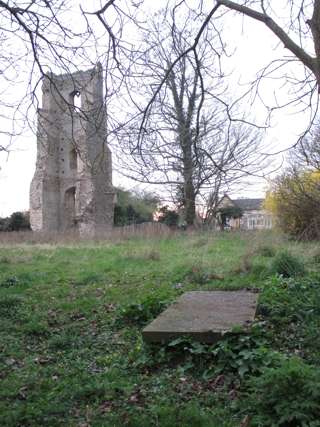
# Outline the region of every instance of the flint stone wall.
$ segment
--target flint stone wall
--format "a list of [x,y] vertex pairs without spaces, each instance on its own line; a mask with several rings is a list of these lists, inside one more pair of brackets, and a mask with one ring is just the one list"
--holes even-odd
[[[36,170],[30,188],[30,218],[31,226],[34,231],[54,231],[61,232],[72,229],[77,229],[81,235],[94,235],[113,226],[114,199],[115,193],[112,184],[112,157],[106,141],[105,113],[103,99],[103,78],[101,66],[99,65],[92,70],[65,75],[59,75],[49,74],[44,78],[42,88],[42,107],[38,113],[37,152]],[[81,101],[79,106],[75,106],[75,100],[79,97]]]

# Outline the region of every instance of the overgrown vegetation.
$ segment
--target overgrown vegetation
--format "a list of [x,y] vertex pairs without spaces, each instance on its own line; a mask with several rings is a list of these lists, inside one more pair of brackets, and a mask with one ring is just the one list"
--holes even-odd
[[248,412],[256,414],[251,425],[256,426],[266,425],[271,426],[315,426],[319,425],[320,404],[320,368],[309,365],[299,358],[292,357],[285,360],[277,367],[269,367],[263,370],[261,375],[256,377],[254,375],[248,382],[248,396],[244,400],[244,404]]
[[[131,238],[124,241],[59,245],[13,245],[0,249],[0,366],[0,426],[148,426],[213,426],[217,427],[262,426],[317,426],[319,418],[320,342],[320,280],[319,265],[314,254],[317,248],[310,243],[293,244],[267,234],[233,233],[183,235],[156,239]],[[250,332],[237,328],[214,345],[201,344],[186,338],[174,340],[166,345],[147,345],[141,339],[141,328],[181,294],[190,290],[236,289],[239,288],[260,288],[257,319]],[[274,267],[276,261],[283,258],[283,254],[296,265],[297,257],[304,266],[304,275],[291,274],[289,278]],[[237,271],[245,262],[247,267]]]

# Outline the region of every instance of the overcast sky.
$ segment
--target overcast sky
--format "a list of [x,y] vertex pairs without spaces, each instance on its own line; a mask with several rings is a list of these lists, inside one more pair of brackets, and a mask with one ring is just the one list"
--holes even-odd
[[[230,80],[236,93],[238,89],[238,82],[243,83],[247,82],[254,78],[255,72],[261,68],[274,58],[276,49],[278,57],[282,55],[283,48],[277,44],[276,40],[272,34],[260,24],[253,22],[248,19],[244,21],[240,18],[233,18],[227,32],[229,45],[237,48],[235,52],[230,59],[226,60],[226,67],[233,70],[233,75]],[[0,153],[0,216],[6,216],[15,211],[28,210],[29,206],[29,187],[35,169],[36,151],[36,137],[31,131],[27,131],[16,139],[8,156],[4,153]],[[294,144],[298,137],[305,127],[308,117],[302,113],[298,114],[292,110],[284,110],[275,115],[270,128],[266,133],[267,148],[271,152],[281,151]],[[262,197],[267,185],[265,180],[251,179],[254,184],[236,196],[255,197]],[[278,90],[274,80],[265,81],[261,90],[265,100],[273,96],[275,88]],[[134,188],[138,185],[127,181],[115,170],[113,178],[115,186],[121,185],[128,188]],[[254,113],[257,119],[263,121],[265,113],[257,102]],[[17,84],[12,90],[18,95],[21,87]],[[280,154],[277,158],[278,164],[284,154]],[[280,91],[279,87],[279,96],[286,96]],[[246,29],[242,33],[242,26]]]

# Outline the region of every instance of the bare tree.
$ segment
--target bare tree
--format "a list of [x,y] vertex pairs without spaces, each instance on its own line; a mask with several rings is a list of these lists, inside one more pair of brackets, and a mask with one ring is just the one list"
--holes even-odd
[[70,11],[66,0],[58,0],[51,2],[43,0],[31,0],[23,2],[17,1],[0,1],[1,52],[0,56],[1,70],[0,82],[2,95],[1,99],[2,119],[9,119],[14,128],[1,129],[1,133],[14,136],[18,134],[28,116],[28,108],[31,99],[37,102],[35,95],[41,77],[47,72],[56,70],[66,73],[75,68],[75,57],[81,57],[84,53],[83,49],[88,37],[85,31],[76,31],[71,25],[67,15]]
[[[217,0],[210,2],[199,0],[195,2],[168,0],[166,9],[176,16],[183,15],[185,10],[194,12],[194,26],[197,30],[193,39],[189,41],[184,50],[171,59],[171,65],[167,67],[157,88],[154,88],[151,98],[146,102],[144,115],[140,129],[142,134],[150,107],[171,73],[183,56],[193,54],[195,57],[204,44],[208,44],[214,52],[220,51],[225,53],[225,34],[220,30],[223,25],[232,29],[235,16],[238,15],[258,22],[265,26],[274,35],[274,39],[278,44],[274,50],[275,54],[274,59],[269,62],[257,73],[257,77],[239,98],[242,98],[242,107],[249,102],[259,101],[267,109],[266,126],[270,123],[272,112],[283,107],[296,107],[297,111],[306,110],[310,115],[307,131],[312,124],[317,113],[320,82],[320,0],[285,0],[281,1],[261,0]],[[120,2],[116,0],[104,2],[104,7],[97,12],[100,20],[107,27],[111,8],[118,12]],[[275,96],[272,104],[266,101],[264,96],[259,92],[264,78],[274,80]],[[230,120],[239,120],[232,109],[234,100],[229,105],[228,115]],[[287,88],[287,95],[279,99],[277,93],[280,87]],[[143,0],[134,4],[131,10],[142,7]],[[212,30],[211,34],[216,33],[214,40],[207,37],[208,29]],[[245,20],[243,29],[246,34],[249,30]],[[281,44],[287,50],[288,56],[281,48]],[[136,21],[138,27],[144,24],[140,21]],[[114,36],[115,43],[119,40]],[[232,31],[228,33],[229,39]]]
[[[253,0],[236,2],[228,0],[217,0],[215,10],[222,6],[240,13],[266,25],[267,27],[293,56],[304,65],[307,71],[306,78],[310,77],[310,71],[315,79],[318,91],[320,93],[320,0],[289,0],[284,4],[279,2],[280,8],[286,6],[287,20],[281,24],[277,23],[277,13],[275,7],[275,3],[269,0]],[[310,44],[312,40],[314,53],[309,53]]]
[[[1,99],[0,103],[1,111],[0,115],[1,123],[0,135],[2,135],[0,151],[8,151],[13,140],[25,132],[26,126],[34,129],[35,114],[42,101],[38,98],[41,81],[44,75],[60,98],[59,102],[67,104],[71,113],[73,108],[69,99],[64,99],[51,73],[72,75],[76,71],[93,68],[99,61],[108,72],[106,79],[107,88],[105,101],[106,107],[110,105],[110,101],[120,83],[116,71],[119,67],[119,62],[115,50],[115,45],[111,36],[92,27],[90,11],[86,12],[77,4],[69,0],[56,0],[52,1],[42,0],[9,0],[0,2],[0,36],[1,44],[0,63],[1,67],[0,80]],[[123,24],[123,18],[120,22],[113,22],[113,33],[120,31]],[[117,126],[110,114],[107,118],[113,126]],[[82,116],[86,120],[86,112],[82,111]]]
[[[280,80],[282,85],[287,88],[288,98],[279,103],[275,94],[274,106],[269,107],[269,113],[277,109],[289,106],[295,107],[300,111],[307,111],[309,115],[309,121],[304,132],[299,139],[298,144],[311,128],[317,115],[320,87],[320,0],[293,0],[274,2],[270,0],[255,0],[243,1],[217,0],[215,14],[219,11],[228,9],[265,25],[275,37],[278,44],[275,50],[275,59],[268,63],[257,73],[257,77],[252,84],[252,88],[258,97],[261,83],[264,78]],[[280,51],[281,44],[288,54],[279,57],[276,51]],[[275,85],[276,91],[279,87]]]
[[[257,150],[259,143],[257,132],[250,131],[248,126],[236,124],[232,126],[227,121],[228,114],[226,104],[219,97],[227,91],[220,72],[218,52],[212,57],[212,49],[204,43],[195,54],[182,55],[194,35],[193,15],[191,11],[177,22],[174,14],[170,14],[164,9],[144,32],[144,40],[140,48],[143,53],[135,62],[133,74],[135,78],[129,88],[131,96],[143,115],[145,111],[143,107],[144,99],[154,98],[144,122],[143,136],[139,130],[139,120],[129,128],[129,132],[121,135],[119,142],[123,149],[132,158],[124,164],[127,176],[139,181],[169,187],[184,211],[186,223],[191,226],[194,222],[196,213],[196,199],[214,190],[218,193],[223,185],[234,183],[247,174],[261,169],[262,161],[257,162],[259,155]],[[180,57],[174,68],[170,67],[175,57]],[[166,73],[167,77],[163,85],[161,80]],[[211,37],[206,33],[207,40]]]
[[[146,18],[138,12],[143,9],[144,4],[143,0],[136,2],[121,2],[117,0],[101,1],[99,9],[94,9],[94,4],[80,3],[80,7],[66,0],[57,0],[50,2],[43,0],[28,0],[24,2],[18,0],[0,1],[0,16],[1,39],[3,47],[0,58],[3,63],[1,79],[11,84],[22,78],[23,69],[27,69],[29,77],[27,81],[26,93],[33,94],[40,76],[50,69],[56,69],[60,72],[68,72],[81,64],[86,67],[99,57],[101,61],[106,51],[110,53],[108,57],[108,72],[118,70],[117,79],[131,74],[132,51],[136,48],[130,38],[136,27],[144,27]],[[167,10],[177,17],[184,10],[193,11],[194,37],[176,57],[172,57],[170,65],[163,76],[162,83],[169,77],[170,72],[184,55],[196,55],[205,42],[216,53],[224,52],[224,35],[221,31],[221,24],[227,24],[229,19],[235,18],[226,11],[231,11],[262,23],[275,35],[275,39],[281,42],[292,56],[279,58],[264,67],[253,86],[258,91],[261,78],[271,76],[275,73],[285,74],[284,68],[289,64],[298,63],[303,68],[304,74],[290,75],[286,76],[292,92],[287,104],[292,104],[298,101],[306,108],[315,103],[312,98],[319,89],[320,73],[320,0],[293,0],[274,2],[270,0],[217,0],[213,3],[200,0],[192,4],[186,1],[168,0]],[[217,36],[213,39],[208,38],[208,29]],[[146,114],[153,100],[146,104]],[[235,118],[230,110],[229,118]],[[153,97],[158,93],[154,88]],[[275,104],[274,109],[283,105]],[[111,57],[114,62],[110,68]]]

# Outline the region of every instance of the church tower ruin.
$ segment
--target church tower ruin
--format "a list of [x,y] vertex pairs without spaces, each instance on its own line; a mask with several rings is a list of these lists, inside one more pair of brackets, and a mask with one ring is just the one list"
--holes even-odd
[[103,79],[102,68],[99,63],[94,69],[63,75],[55,75],[51,73],[45,76],[42,85],[42,107],[38,112],[37,157],[36,170],[30,187],[30,218],[31,226],[34,231],[55,231],[78,230],[80,234],[92,236],[112,226],[113,222],[114,198],[114,190],[112,186],[112,161],[111,154],[106,142],[106,117],[103,99]]

